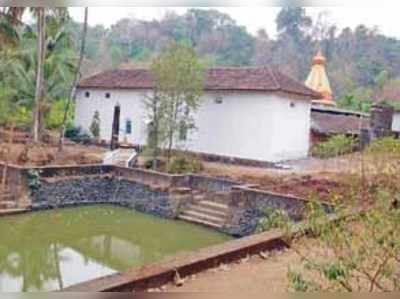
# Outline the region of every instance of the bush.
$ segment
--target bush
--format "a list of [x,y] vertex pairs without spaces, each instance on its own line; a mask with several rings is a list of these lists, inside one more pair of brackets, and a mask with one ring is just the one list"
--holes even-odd
[[66,129],[65,136],[67,138],[73,141],[78,143],[89,144],[91,141],[91,136],[87,133],[83,131],[81,127],[76,127],[70,124],[68,124]]
[[176,174],[185,173],[195,173],[200,171],[203,170],[203,166],[201,160],[196,157],[187,155],[177,155],[179,156],[172,157],[171,161],[168,163],[166,168],[167,172]]
[[[59,100],[54,102],[51,106],[50,112],[46,113],[45,120],[45,124],[46,128],[51,129],[55,129],[60,128],[63,122],[65,110],[65,108],[67,104],[67,100],[62,99],[64,100]],[[74,113],[75,109],[73,104],[72,102],[67,115],[67,121],[72,121],[74,117]]]
[[374,141],[367,147],[366,152],[367,153],[371,154],[390,155],[400,156],[400,140],[396,139],[392,137],[387,137],[379,139],[378,139]]
[[90,131],[93,137],[97,140],[99,139],[100,135],[100,115],[98,111],[95,111],[92,121],[92,122],[90,126]]
[[327,158],[334,157],[350,153],[354,151],[356,147],[356,138],[348,137],[344,135],[337,135],[332,137],[328,141],[320,143],[314,146],[312,150],[312,155],[319,158]]
[[271,230],[277,228],[281,228],[283,223],[290,221],[290,219],[286,212],[284,210],[273,208],[267,208],[264,212],[265,217],[264,217],[260,219],[257,225],[257,231],[259,232],[263,232]]

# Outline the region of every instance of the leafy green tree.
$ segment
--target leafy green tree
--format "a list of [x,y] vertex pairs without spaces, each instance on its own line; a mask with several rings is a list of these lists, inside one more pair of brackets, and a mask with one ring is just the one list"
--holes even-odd
[[187,127],[192,127],[192,112],[196,110],[200,104],[200,98],[203,92],[204,81],[205,77],[205,68],[204,64],[200,62],[194,50],[189,46],[175,43],[171,43],[165,50],[153,63],[151,69],[155,78],[155,92],[161,103],[159,104],[162,108],[163,116],[163,125],[165,126],[168,157],[171,158],[171,151],[178,131],[182,123]]
[[[3,100],[16,105],[24,110],[33,111],[36,105],[35,98],[36,93],[37,49],[36,44],[37,40],[35,32],[26,31],[21,33],[17,46],[7,51],[5,57],[3,67],[0,67],[0,76],[2,79],[1,87],[6,90],[3,94]],[[73,52],[70,36],[58,22],[57,20],[48,19],[48,34],[46,42],[46,53],[44,69],[44,78],[46,82],[44,86],[44,96],[41,100],[40,109],[40,124],[42,132],[54,102],[61,101],[67,97],[68,87],[64,82],[70,82],[74,65],[75,56]],[[29,118],[32,123],[33,118]],[[62,123],[59,119],[58,123]]]
[[241,66],[250,65],[255,52],[255,41],[253,37],[248,33],[245,27],[231,26],[226,26],[227,37],[227,41],[229,46],[224,49],[217,57],[217,62],[222,65]]
[[312,20],[306,13],[305,9],[301,7],[286,7],[281,10],[278,15],[276,20],[277,26],[278,34],[286,34],[292,36],[298,43],[304,36],[305,32],[310,28],[312,24]]
[[62,123],[60,131],[59,146],[58,150],[61,151],[63,147],[64,140],[68,116],[71,104],[71,102],[74,102],[76,97],[77,87],[79,83],[81,76],[81,70],[83,62],[86,45],[87,32],[88,28],[88,14],[89,12],[88,7],[85,7],[84,18],[83,28],[82,32],[81,45],[79,53],[79,58],[78,63],[75,69],[74,77],[71,85],[68,99],[66,104]]
[[163,123],[165,119],[166,102],[162,100],[160,96],[158,96],[156,90],[152,95],[148,96],[144,99],[144,103],[147,114],[147,117],[149,121],[147,128],[147,132],[148,136],[147,141],[147,145],[148,153],[151,159],[152,163],[152,167],[155,171],[157,168],[157,161],[159,154],[159,149],[161,144],[165,139],[165,127]]
[[[36,80],[35,87],[33,117],[33,140],[37,143],[40,139],[44,113],[42,110],[43,100],[45,97],[45,67],[46,53],[48,46],[46,35],[46,27],[48,16],[54,23],[54,20],[65,20],[68,14],[66,8],[53,8],[49,9],[42,7],[29,8],[29,10],[36,18],[36,28],[37,36],[36,40],[37,44],[36,49]],[[4,16],[3,21],[9,21],[10,24],[15,26],[21,24],[21,19],[27,8],[15,7],[8,7],[4,12]]]
[[365,113],[369,112],[374,100],[373,97],[373,93],[374,93],[372,89],[364,88],[358,88],[347,94],[342,98],[337,101],[338,107],[341,108],[354,111],[367,112]]

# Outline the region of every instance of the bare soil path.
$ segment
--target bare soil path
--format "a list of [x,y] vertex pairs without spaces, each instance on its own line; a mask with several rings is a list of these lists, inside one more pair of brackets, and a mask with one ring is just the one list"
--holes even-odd
[[300,197],[307,198],[314,194],[318,195],[322,199],[328,199],[333,193],[342,194],[352,180],[350,177],[360,172],[360,158],[356,155],[351,155],[338,158],[323,160],[310,157],[306,159],[293,161],[285,163],[285,169],[279,169],[233,165],[208,162],[204,163],[204,169],[203,173],[208,175],[227,178],[243,182],[255,184],[261,189],[284,194],[288,194]]
[[185,279],[183,286],[178,287],[171,283],[157,290],[149,290],[152,291],[180,292],[250,292],[279,292],[286,291],[288,285],[287,274],[289,266],[293,267],[300,264],[300,257],[290,250],[274,252],[266,260],[258,256],[254,256],[239,263],[219,266],[220,267],[203,272]]

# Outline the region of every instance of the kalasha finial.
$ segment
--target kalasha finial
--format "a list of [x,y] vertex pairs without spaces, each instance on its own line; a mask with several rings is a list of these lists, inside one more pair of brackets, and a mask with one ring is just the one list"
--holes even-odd
[[323,55],[321,50],[320,48],[315,56],[314,55],[313,61],[313,65],[319,64],[321,65],[325,65],[326,61],[326,59]]

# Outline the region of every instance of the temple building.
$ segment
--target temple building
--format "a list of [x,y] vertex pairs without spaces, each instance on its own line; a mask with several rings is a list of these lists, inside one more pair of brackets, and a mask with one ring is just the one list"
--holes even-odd
[[[321,98],[319,93],[268,66],[261,67],[227,67],[211,68],[206,71],[204,87],[200,107],[190,115],[196,125],[195,131],[182,129],[182,133],[176,134],[173,145],[175,149],[195,153],[214,160],[241,162],[251,164],[266,164],[307,157],[310,143],[310,112],[313,100]],[[108,144],[112,139],[139,147],[146,146],[151,120],[149,119],[145,101],[154,94],[155,80],[150,69],[115,69],[98,74],[82,80],[78,87],[76,106],[75,124],[88,132],[96,114],[101,121],[99,139]]]
[[327,60],[323,55],[321,50],[319,50],[314,58],[313,58],[311,70],[304,84],[311,89],[318,92],[321,96],[321,98],[313,100],[311,110],[311,135],[310,137],[312,145],[326,140],[330,137],[334,135],[359,136],[362,129],[368,129],[369,125],[369,115],[364,113],[339,109],[336,107],[337,105],[333,97],[333,93],[330,84],[326,69]]
[[326,59],[322,53],[320,49],[315,57],[314,57],[311,70],[305,82],[306,86],[320,93],[322,97],[321,99],[315,100],[312,103],[316,105],[320,105],[334,107],[337,105],[333,99],[332,92],[329,81],[326,71],[325,67],[326,63]]

